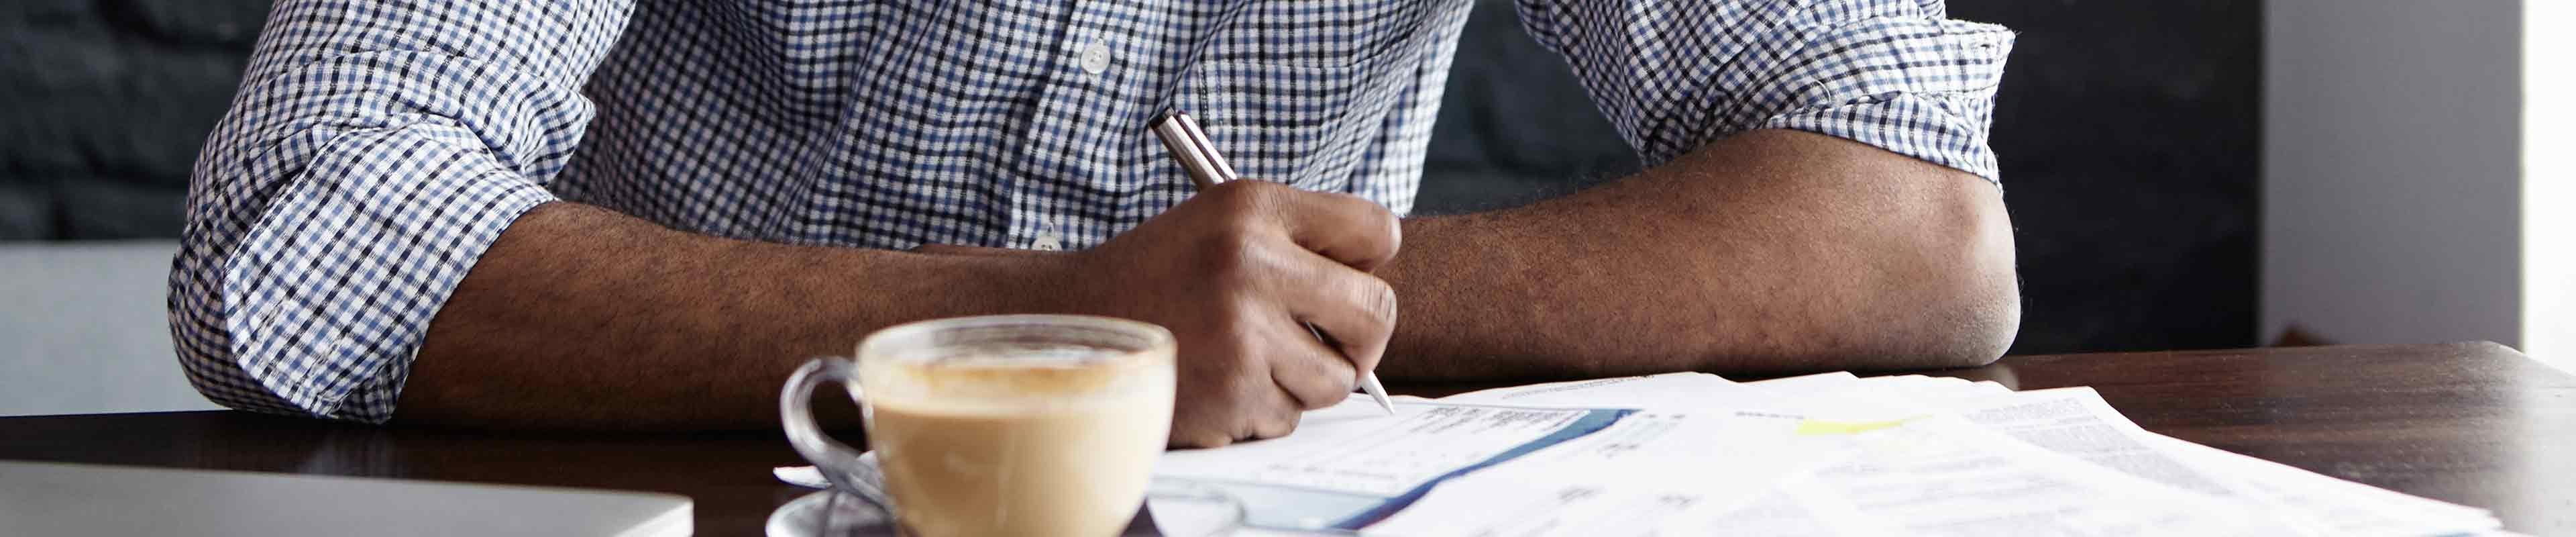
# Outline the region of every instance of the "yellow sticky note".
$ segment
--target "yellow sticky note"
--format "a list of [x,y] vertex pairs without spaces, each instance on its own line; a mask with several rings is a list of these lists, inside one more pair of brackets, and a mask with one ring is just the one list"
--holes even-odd
[[1817,420],[1801,420],[1793,434],[1802,435],[1846,435],[1899,426],[1906,421],[1901,420],[1866,422],[1844,422]]

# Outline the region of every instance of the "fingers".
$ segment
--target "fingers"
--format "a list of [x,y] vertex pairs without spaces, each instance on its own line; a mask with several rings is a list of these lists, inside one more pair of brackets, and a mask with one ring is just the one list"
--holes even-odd
[[1345,358],[1340,350],[1305,328],[1303,323],[1293,323],[1290,332],[1276,337],[1272,346],[1275,353],[1268,361],[1271,378],[1278,388],[1289,395],[1301,410],[1320,409],[1340,403],[1351,393],[1357,377],[1357,371],[1351,361]]
[[1304,407],[1273,376],[1270,365],[1285,359],[1270,350],[1280,342],[1313,341],[1312,337],[1297,331],[1295,339],[1247,324],[1227,343],[1211,346],[1221,350],[1191,352],[1179,366],[1185,385],[1203,386],[1198,390],[1185,390],[1176,404],[1170,445],[1187,448],[1219,447],[1235,442],[1283,436],[1293,431]]
[[[1292,392],[1279,383],[1282,378],[1257,364],[1277,364],[1288,360],[1271,350],[1280,347],[1277,343],[1285,341],[1300,341],[1272,333],[1265,337],[1251,338],[1239,352],[1242,368],[1237,376],[1236,440],[1253,440],[1285,436],[1294,430],[1304,408]],[[1312,341],[1311,335],[1302,340]]]
[[1401,247],[1401,221],[1388,209],[1368,200],[1344,194],[1304,192],[1282,184],[1264,181],[1242,180],[1217,185],[1198,195],[1215,199],[1237,214],[1260,217],[1265,224],[1277,227],[1298,245],[1342,264],[1364,271],[1372,270],[1390,260]]
[[1268,406],[1261,410],[1245,410],[1236,415],[1226,416],[1227,422],[1201,424],[1194,426],[1175,423],[1169,445],[1181,448],[1205,448],[1222,447],[1237,442],[1281,437],[1293,432],[1298,422],[1301,411],[1274,387],[1264,386],[1260,397],[1278,398],[1277,404]]
[[1279,387],[1271,374],[1253,365],[1266,361],[1259,346],[1247,346],[1242,352],[1245,367],[1237,377],[1237,416],[1235,440],[1253,440],[1283,436],[1293,431],[1302,409],[1289,393]]
[[1301,415],[1301,410],[1287,401],[1282,400],[1279,405],[1271,407],[1269,411],[1252,416],[1249,420],[1247,434],[1240,440],[1255,440],[1282,437],[1293,432]]
[[1168,443],[1171,448],[1207,448],[1220,447],[1230,444],[1234,436],[1221,430],[1184,421],[1176,420]]
[[[1383,280],[1351,268],[1324,262],[1319,258],[1309,258],[1316,262],[1291,265],[1288,276],[1277,280],[1273,292],[1293,318],[1303,323],[1311,323],[1329,344],[1330,357],[1346,361],[1350,368],[1342,373],[1340,393],[1347,394],[1359,371],[1373,371],[1381,360],[1398,319],[1398,306],[1395,291]],[[1324,404],[1338,403],[1338,397]]]

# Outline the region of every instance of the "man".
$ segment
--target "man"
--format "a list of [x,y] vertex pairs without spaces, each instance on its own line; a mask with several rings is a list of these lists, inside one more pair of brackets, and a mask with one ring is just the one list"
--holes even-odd
[[[1183,354],[1173,444],[1205,447],[1290,432],[1300,410],[1341,401],[1360,369],[1398,380],[1604,376],[1678,370],[1771,371],[1968,366],[1997,358],[2019,324],[2011,239],[1984,130],[2011,37],[2003,28],[1946,20],[1938,0],[1708,1],[1523,0],[1517,7],[1531,34],[1564,57],[1650,168],[1634,177],[1521,209],[1404,220],[1467,1],[895,2],[804,0],[384,2],[284,0],[276,5],[231,113],[210,138],[192,182],[186,246],[173,265],[172,322],[190,378],[212,399],[239,408],[373,422],[395,420],[513,426],[676,428],[768,425],[782,375],[807,356],[844,353],[869,330],[917,319],[1010,312],[1086,313],[1140,319],[1173,329]],[[1146,127],[1171,108],[1193,112],[1246,178],[1197,193]]]

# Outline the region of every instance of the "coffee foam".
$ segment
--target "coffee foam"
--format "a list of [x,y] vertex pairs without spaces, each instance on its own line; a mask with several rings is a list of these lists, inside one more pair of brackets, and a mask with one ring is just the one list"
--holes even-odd
[[1022,412],[1076,409],[1159,394],[1169,398],[1172,376],[1168,364],[1172,359],[1169,353],[1141,353],[1081,346],[998,344],[945,350],[936,355],[875,360],[862,365],[859,384],[871,403],[927,410],[936,406],[945,412]]
[[947,348],[913,357],[918,361],[933,362],[927,365],[942,367],[982,367],[1071,368],[1088,367],[1134,355],[1134,352],[1079,345],[1026,343],[993,343],[981,345]]

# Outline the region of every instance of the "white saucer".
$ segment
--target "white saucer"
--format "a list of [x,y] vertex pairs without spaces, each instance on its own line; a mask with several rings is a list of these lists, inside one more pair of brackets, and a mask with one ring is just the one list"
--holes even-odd
[[[1187,483],[1158,481],[1149,493],[1150,509],[1140,509],[1137,516],[1121,536],[1216,535],[1233,533],[1243,519],[1243,507],[1237,500],[1214,489]],[[895,537],[899,534],[891,516],[878,506],[855,496],[824,490],[804,495],[778,508],[766,521],[764,533],[772,537]],[[1166,512],[1160,521],[1150,513],[1154,508]]]
[[876,505],[853,496],[836,494],[828,490],[815,492],[795,499],[775,510],[765,524],[764,534],[773,537],[869,536],[896,537],[898,534],[890,516]]

